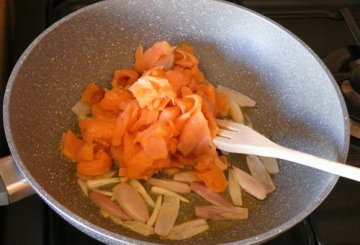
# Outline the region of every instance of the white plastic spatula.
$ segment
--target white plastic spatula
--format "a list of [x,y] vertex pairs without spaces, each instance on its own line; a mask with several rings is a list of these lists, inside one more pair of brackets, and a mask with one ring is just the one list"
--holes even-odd
[[321,170],[340,176],[358,181],[360,181],[360,168],[359,168],[328,160],[312,155],[297,151],[278,145],[246,125],[240,124],[218,119],[217,122],[220,128],[217,135],[214,139],[214,142],[217,148],[224,151],[235,153],[247,154],[278,158],[294,162]]

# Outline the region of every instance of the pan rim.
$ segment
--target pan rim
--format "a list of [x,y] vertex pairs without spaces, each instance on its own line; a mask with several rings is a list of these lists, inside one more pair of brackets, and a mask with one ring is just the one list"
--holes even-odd
[[[5,134],[12,156],[21,173],[27,178],[30,184],[39,196],[55,211],[63,218],[78,229],[90,236],[103,242],[110,243],[121,242],[127,244],[153,244],[155,243],[145,242],[124,236],[118,233],[112,232],[94,224],[74,213],[50,196],[45,190],[33,177],[27,168],[15,146],[12,134],[10,129],[9,106],[11,98],[11,93],[14,82],[22,65],[32,51],[42,40],[47,35],[59,26],[70,20],[75,16],[99,6],[108,4],[110,2],[116,2],[116,0],[107,0],[90,5],[74,12],[57,21],[40,34],[26,49],[16,63],[11,73],[5,90],[3,108],[3,118]],[[350,141],[350,131],[349,118],[343,97],[333,77],[328,69],[322,61],[309,46],[294,34],[276,22],[261,14],[242,6],[221,0],[208,0],[206,1],[230,5],[248,13],[269,23],[274,27],[278,28],[284,31],[308,51],[311,56],[315,59],[325,72],[337,94],[337,97],[341,106],[344,123],[344,141],[342,152],[339,152],[339,161],[344,163],[347,157]],[[328,185],[316,201],[309,205],[300,213],[279,226],[259,235],[248,238],[244,240],[226,243],[227,244],[255,244],[264,242],[291,228],[302,220],[315,210],[325,199],[333,189],[339,178],[338,176],[332,175]]]

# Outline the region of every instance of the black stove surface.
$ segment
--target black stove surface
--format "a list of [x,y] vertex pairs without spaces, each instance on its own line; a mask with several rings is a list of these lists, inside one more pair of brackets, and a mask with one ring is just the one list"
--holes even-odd
[[[352,12],[356,19],[360,19],[360,1],[319,1],[301,0],[295,1],[245,0],[243,1],[232,1],[264,14],[285,27],[295,34],[314,50],[322,59],[335,50],[356,44],[354,39],[346,23],[342,18],[340,10],[347,6]],[[340,178],[334,189],[325,201],[307,218],[286,232],[264,244],[269,245],[287,244],[300,245],[326,244],[330,245],[351,244],[360,244],[360,234],[357,230],[360,226],[360,185],[356,182]],[[36,194],[9,206],[0,208],[0,245],[24,244],[54,245],[59,244],[100,244],[99,242],[89,237],[70,225],[49,208]],[[14,20],[13,27],[10,31],[11,44],[9,58],[9,64],[13,65],[26,47],[44,28],[65,15],[75,10],[98,1],[96,0],[54,0],[50,1],[44,0],[12,0],[8,7]],[[360,167],[360,147],[355,144],[353,139],[347,163],[355,166]],[[3,157],[9,153],[6,146],[0,146],[0,153]]]

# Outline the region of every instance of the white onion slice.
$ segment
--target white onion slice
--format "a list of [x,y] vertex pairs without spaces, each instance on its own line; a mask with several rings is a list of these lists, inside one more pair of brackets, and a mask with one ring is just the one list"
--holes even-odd
[[120,182],[120,178],[105,178],[103,179],[95,179],[87,180],[86,183],[89,189],[97,188],[98,187],[112,184],[116,184]]
[[175,181],[158,179],[156,178],[151,178],[147,181],[150,185],[159,187],[178,193],[190,193],[191,191],[191,189],[189,185],[187,184]]
[[275,186],[269,174],[262,163],[259,157],[254,155],[250,155],[246,156],[247,165],[249,169],[252,176],[256,179],[265,187],[267,194],[275,190]]
[[125,213],[123,209],[109,198],[106,196],[98,192],[94,192],[94,191],[90,193],[90,199],[102,209],[108,213],[117,217],[123,220],[131,220],[131,217]]
[[80,178],[78,178],[77,181],[78,184],[85,195],[88,196],[88,187],[85,180]]
[[245,124],[246,125],[251,128],[253,128],[253,125],[251,121],[249,116],[245,113],[244,112]]
[[248,210],[247,208],[235,207],[230,208],[214,206],[196,206],[195,211],[195,216],[199,218],[202,218],[214,220],[227,220],[232,219],[243,220],[248,218]]
[[260,200],[262,200],[266,198],[267,194],[265,187],[252,176],[246,172],[236,167],[232,167],[237,180],[242,188],[249,194],[256,198]]
[[228,179],[229,193],[231,198],[234,205],[238,206],[242,206],[242,197],[241,188],[238,182],[235,177],[233,169],[229,169],[228,175]]
[[133,218],[133,219],[142,223],[146,223],[149,218],[149,215],[147,207],[144,201],[140,195],[134,187],[127,183],[119,183],[114,189],[114,195],[121,208],[125,211],[126,214]]
[[110,214],[106,211],[103,209],[101,207],[99,212],[101,213],[99,214],[106,218],[109,218],[110,216]]
[[88,176],[82,175],[78,173],[75,174],[80,178],[84,180],[94,180],[110,178],[115,177],[115,176],[117,172],[116,170],[110,170],[101,175],[95,176]]
[[164,201],[160,208],[160,209],[157,220],[155,224],[155,233],[161,236],[166,236],[169,234],[173,227],[177,218],[180,206],[180,201],[178,197],[174,196],[164,196]]
[[113,196],[113,192],[100,190],[98,189],[92,189],[92,191],[94,191],[109,197],[111,198]]
[[104,173],[104,174],[93,177],[91,178],[93,179],[97,179],[110,178],[115,177],[117,172],[119,171],[114,170],[110,170]]
[[166,237],[167,239],[174,240],[182,240],[187,239],[203,232],[209,229],[209,227],[205,219],[198,219],[190,221],[189,221],[173,227],[173,228],[170,232]]
[[139,193],[142,196],[144,200],[149,206],[154,207],[155,207],[155,204],[153,200],[149,194],[147,192],[143,186],[138,180],[132,179],[130,182],[130,183]]
[[160,209],[162,201],[162,195],[158,195],[153,211],[151,215],[146,224],[150,226],[153,226],[155,223],[157,219]]
[[124,221],[123,221],[119,218],[113,215],[109,214],[110,219],[117,224],[119,224],[125,227],[126,227],[124,223]]
[[176,181],[178,181],[190,183],[194,182],[201,181],[198,177],[194,171],[186,171],[184,172],[176,173],[173,178]]
[[82,120],[90,118],[88,115],[91,113],[91,107],[88,105],[80,101],[78,101],[71,109],[78,117],[81,121]]
[[259,156],[260,159],[265,168],[268,172],[270,174],[275,174],[279,173],[279,167],[278,162],[276,158],[267,157]]
[[189,203],[189,200],[182,196],[176,193],[163,188],[158,187],[154,186],[151,189],[152,192],[158,194],[166,196],[171,196],[179,198],[180,201],[187,203]]
[[244,122],[244,116],[239,105],[237,104],[232,100],[230,100],[230,115],[233,120],[237,123],[239,123],[243,124]]
[[227,207],[233,207],[232,203],[230,202],[221,195],[220,194],[213,191],[205,186],[204,184],[196,182],[194,182],[191,184],[191,188],[193,192],[194,192],[209,202],[215,205]]
[[124,222],[123,222],[125,226],[126,227],[136,232],[145,236],[149,236],[155,233],[153,227],[147,225],[137,221],[126,221]]
[[256,102],[252,99],[244,94],[234,90],[227,87],[221,86],[223,85],[218,85],[216,89],[217,91],[222,93],[226,95],[229,99],[233,100],[241,107],[254,107],[256,104]]

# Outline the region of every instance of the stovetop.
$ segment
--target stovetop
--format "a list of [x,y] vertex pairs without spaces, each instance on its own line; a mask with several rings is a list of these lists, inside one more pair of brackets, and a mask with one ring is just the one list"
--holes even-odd
[[[245,0],[241,1],[231,1],[261,13],[282,25],[299,37],[308,45],[324,60],[331,52],[352,45],[357,45],[346,23],[342,17],[340,10],[346,7],[351,11],[356,20],[360,20],[360,2],[355,0],[330,1],[290,0]],[[308,217],[288,231],[265,243],[267,245],[289,244],[298,245],[307,245],[324,244],[328,245],[347,244],[360,244],[360,234],[357,230],[360,226],[360,185],[356,182],[340,178],[334,189],[322,204]],[[0,244],[6,245],[21,244],[98,244],[100,243],[74,228],[55,213],[37,196],[34,195],[7,207],[0,207]],[[98,1],[96,0],[29,0],[25,1],[13,0],[7,5],[13,22],[9,34],[11,41],[10,50],[8,55],[9,71],[28,44],[47,26],[63,16],[77,9]],[[352,138],[347,164],[360,167],[360,147],[357,140]],[[0,153],[3,157],[9,153],[2,133],[0,132]],[[3,83],[0,88],[4,87]]]

